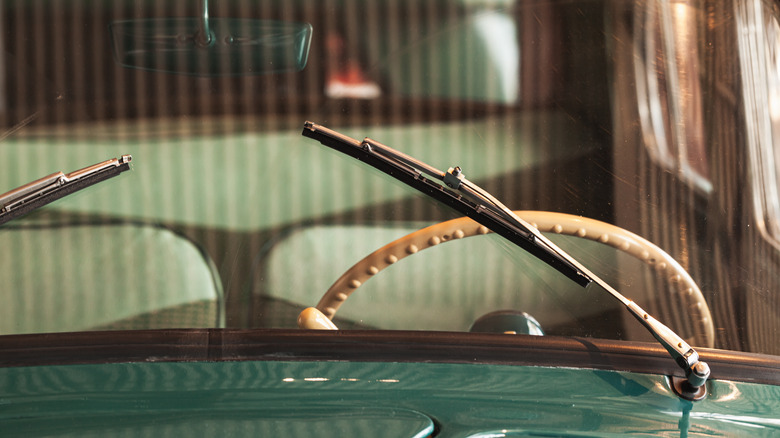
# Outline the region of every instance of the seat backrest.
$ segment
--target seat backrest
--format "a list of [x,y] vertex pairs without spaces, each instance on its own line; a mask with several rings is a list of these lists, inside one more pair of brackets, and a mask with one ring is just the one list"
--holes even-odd
[[144,329],[184,327],[218,327],[224,324],[222,286],[211,259],[190,240],[163,227],[132,223],[38,223],[26,221],[0,227],[0,246],[4,255],[0,260],[0,294],[3,304],[0,308],[0,334],[75,331],[95,329]]

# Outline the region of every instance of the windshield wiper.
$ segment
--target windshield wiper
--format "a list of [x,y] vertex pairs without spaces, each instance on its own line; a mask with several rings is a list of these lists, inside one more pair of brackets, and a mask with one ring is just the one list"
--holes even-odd
[[[599,285],[623,304],[636,319],[640,321],[668,352],[685,373],[689,385],[694,389],[701,388],[709,377],[710,370],[707,364],[699,359],[698,353],[676,333],[644,311],[641,307],[620,293],[547,238],[533,226],[519,217],[489,193],[465,178],[459,166],[444,172],[392,148],[368,138],[359,141],[327,128],[307,121],[302,134],[338,151],[353,157],[442,202],[506,238],[554,268],[583,287],[593,282]],[[429,178],[443,181],[443,185]]]
[[57,172],[26,184],[1,195],[0,196],[0,225],[29,213],[34,210],[70,194],[115,176],[129,169],[129,164],[132,159],[131,155],[124,155],[119,158],[112,159],[68,173]]

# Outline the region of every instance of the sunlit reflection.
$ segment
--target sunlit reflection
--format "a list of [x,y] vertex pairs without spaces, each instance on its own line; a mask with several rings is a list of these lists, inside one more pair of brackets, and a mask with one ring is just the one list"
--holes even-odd
[[[735,415],[719,413],[705,412],[689,412],[690,419],[706,420],[734,424],[744,427],[763,429],[769,427],[775,428],[780,426],[780,419],[759,417],[743,415]],[[678,411],[663,411],[660,413],[673,417],[682,417],[684,412]]]
[[[330,378],[322,377],[306,377],[301,379],[297,379],[292,377],[282,378],[282,382],[290,383],[295,381],[300,380],[307,382],[326,382],[331,380]],[[401,381],[398,379],[377,379],[375,380],[365,380],[366,382],[387,383],[398,383]],[[338,381],[345,382],[358,382],[365,381],[358,378],[339,378]]]
[[497,70],[502,101],[508,103],[516,103],[519,93],[520,50],[517,43],[517,32],[514,20],[506,14],[492,11],[478,14],[474,20],[474,25],[479,35],[485,42],[484,46],[487,50],[490,60]]
[[780,426],[780,419],[765,418],[750,416],[733,415],[716,413],[699,413],[691,412],[690,417],[694,418],[712,420],[740,425],[740,426],[756,428],[775,427]]
[[729,386],[730,391],[726,394],[715,399],[715,401],[720,402],[724,402],[736,400],[740,398],[742,394],[740,390],[738,389],[737,385],[731,382],[722,382]]

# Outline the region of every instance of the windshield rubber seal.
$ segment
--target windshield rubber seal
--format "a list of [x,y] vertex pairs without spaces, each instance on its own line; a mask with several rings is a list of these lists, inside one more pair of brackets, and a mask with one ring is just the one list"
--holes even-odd
[[[132,331],[57,333],[0,336],[0,367],[13,367],[141,362],[226,361],[305,361],[403,362],[459,363],[579,368],[631,372],[683,377],[682,372],[668,357],[666,350],[656,343],[635,342],[573,337],[492,334],[476,333],[399,331],[320,331],[285,329],[175,329]],[[713,379],[739,381],[780,386],[780,358],[768,355],[702,348],[698,352],[710,365]]]

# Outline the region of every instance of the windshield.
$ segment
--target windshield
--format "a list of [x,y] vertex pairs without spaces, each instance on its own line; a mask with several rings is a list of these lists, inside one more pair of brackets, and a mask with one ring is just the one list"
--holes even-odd
[[129,153],[133,158],[130,171],[1,226],[3,301],[0,334],[183,327],[294,328],[301,310],[318,304],[340,329],[491,331],[649,341],[653,339],[619,303],[598,287],[585,288],[498,236],[464,224],[405,242],[397,254],[379,251],[374,262],[361,259],[415,231],[461,216],[391,178],[300,135],[306,120],[315,121],[357,139],[368,137],[444,170],[454,166],[620,291],[695,346],[780,355],[780,108],[780,7],[770,1],[679,2],[458,0],[392,1],[79,1],[3,1],[0,15],[0,193],[59,171],[67,172]]

